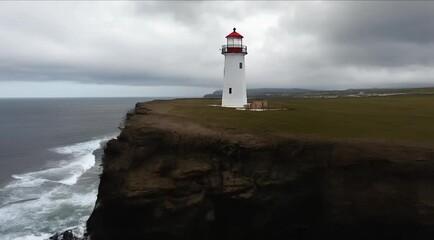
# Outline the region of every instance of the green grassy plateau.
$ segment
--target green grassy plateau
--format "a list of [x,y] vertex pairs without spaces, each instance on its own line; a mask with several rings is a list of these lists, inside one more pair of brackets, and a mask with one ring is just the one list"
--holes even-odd
[[434,144],[434,95],[425,95],[413,96],[407,95],[405,96],[325,99],[268,99],[269,108],[286,108],[286,110],[257,112],[249,111],[239,111],[234,109],[209,106],[211,104],[220,104],[220,100],[214,99],[193,99],[177,100],[162,102],[162,107],[166,106],[170,109],[168,113],[179,116],[183,116],[206,125],[257,133],[269,133],[283,135],[295,135],[331,138],[356,138],[382,140],[390,140]]

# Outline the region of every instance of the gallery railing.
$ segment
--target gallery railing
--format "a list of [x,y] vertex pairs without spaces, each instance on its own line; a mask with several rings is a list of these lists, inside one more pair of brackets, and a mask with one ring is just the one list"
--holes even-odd
[[242,45],[238,44],[231,44],[227,45],[223,45],[222,48],[222,54],[227,53],[243,53],[247,54],[247,46]]

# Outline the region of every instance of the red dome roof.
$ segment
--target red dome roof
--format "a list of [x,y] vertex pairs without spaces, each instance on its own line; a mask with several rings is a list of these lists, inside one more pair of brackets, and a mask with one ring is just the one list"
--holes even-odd
[[226,38],[243,38],[243,36],[236,32],[236,27],[235,29],[234,27],[233,32],[226,36]]

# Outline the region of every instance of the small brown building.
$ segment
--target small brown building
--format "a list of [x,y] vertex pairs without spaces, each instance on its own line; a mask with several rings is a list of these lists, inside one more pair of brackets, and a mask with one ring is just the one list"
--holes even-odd
[[252,100],[251,103],[249,103],[248,109],[268,109],[268,102],[267,100],[255,99],[257,100]]

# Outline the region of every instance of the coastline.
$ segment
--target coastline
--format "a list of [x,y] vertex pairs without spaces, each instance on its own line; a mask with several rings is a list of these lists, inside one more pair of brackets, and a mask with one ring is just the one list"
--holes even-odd
[[0,239],[45,239],[57,232],[79,225],[84,228],[86,222],[94,207],[99,183],[99,175],[102,170],[100,165],[103,152],[100,142],[116,137],[119,133],[119,124],[125,114],[136,102],[148,100],[145,98],[111,98],[97,99],[93,98],[79,99],[61,99],[1,99],[0,104],[0,111],[7,113],[1,117],[1,131],[0,162],[1,168],[0,179],[3,183],[0,189]]

